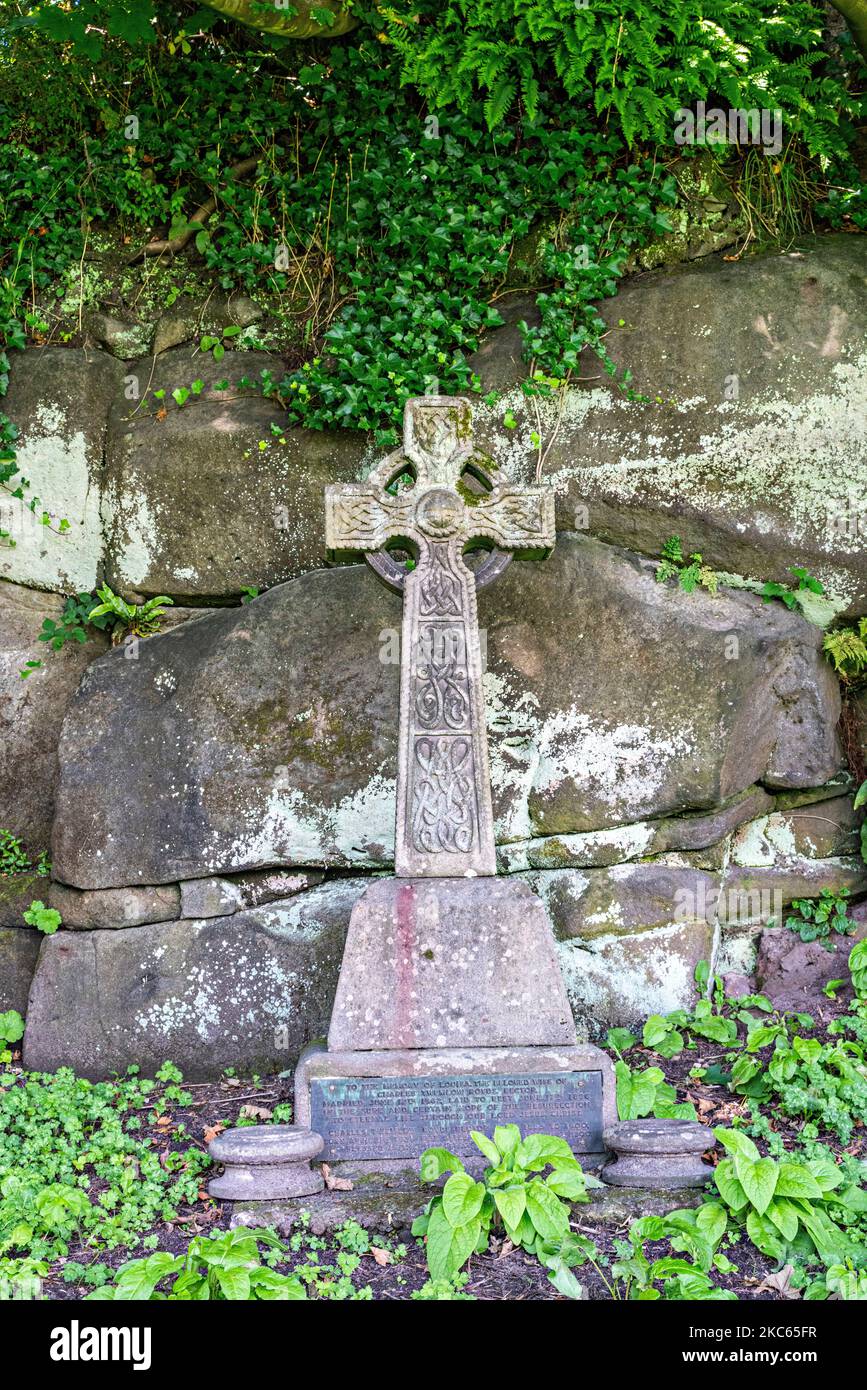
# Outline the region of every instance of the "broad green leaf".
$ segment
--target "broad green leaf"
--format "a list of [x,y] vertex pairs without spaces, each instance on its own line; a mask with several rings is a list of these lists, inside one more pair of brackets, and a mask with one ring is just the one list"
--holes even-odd
[[714,1171],[713,1180],[724,1201],[733,1212],[739,1212],[748,1205],[749,1199],[736,1175],[733,1160],[724,1158],[717,1166]]
[[747,1217],[746,1224],[747,1232],[754,1245],[763,1253],[776,1260],[781,1260],[784,1253],[784,1249],[778,1233],[773,1224],[755,1211],[750,1211]]
[[801,1203],[798,1209],[802,1225],[807,1231],[823,1263],[829,1266],[835,1263],[844,1263],[852,1252],[851,1243],[846,1236],[822,1210],[806,1203]]
[[799,1222],[799,1214],[797,1209],[784,1198],[776,1197],[769,1203],[766,1216],[788,1242],[792,1242],[797,1234]]
[[526,1193],[523,1187],[497,1189],[493,1195],[496,1206],[507,1228],[513,1229],[517,1228],[526,1209]]
[[265,1266],[250,1272],[251,1288],[256,1298],[267,1301],[307,1301],[307,1293],[300,1279],[284,1275]]
[[654,1262],[651,1266],[648,1277],[653,1280],[669,1277],[674,1274],[683,1273],[690,1274],[695,1273],[695,1267],[687,1261],[679,1258],[665,1257]]
[[622,1028],[613,1028],[608,1031],[606,1038],[606,1045],[613,1050],[620,1052],[625,1052],[635,1046],[637,1039],[628,1029]]
[[444,1172],[451,1171],[455,1173],[464,1171],[464,1166],[461,1160],[445,1148],[439,1147],[433,1147],[426,1150],[420,1157],[420,1175],[423,1182],[435,1182]]
[[480,1132],[474,1130],[470,1132],[470,1136],[476,1145],[490,1164],[497,1166],[501,1163],[501,1155],[499,1150],[493,1141]]
[[662,1015],[654,1014],[649,1017],[643,1026],[643,1043],[645,1047],[653,1048],[664,1039],[670,1030],[670,1026],[667,1021]]
[[247,1301],[250,1297],[250,1272],[245,1266],[234,1266],[226,1268],[216,1267],[215,1272],[216,1278],[225,1299],[235,1301]]
[[664,1219],[657,1216],[646,1216],[633,1222],[629,1229],[628,1234],[630,1242],[634,1244],[649,1240],[656,1241],[664,1238],[666,1231]]
[[772,1043],[779,1034],[779,1028],[775,1025],[761,1025],[752,1029],[749,1033],[746,1045],[747,1052],[754,1053]]
[[530,1134],[520,1143],[515,1151],[515,1165],[527,1170],[538,1170],[561,1159],[574,1161],[574,1156],[568,1142],[560,1137],[543,1134]]
[[815,1179],[822,1192],[827,1193],[838,1187],[843,1180],[843,1176],[840,1170],[830,1158],[820,1158],[807,1161],[806,1166]]
[[576,1160],[569,1164],[565,1163],[559,1164],[545,1179],[546,1185],[558,1196],[574,1202],[580,1202],[588,1200],[586,1188],[586,1178],[580,1166]]
[[569,1210],[541,1179],[534,1179],[528,1184],[526,1192],[526,1211],[537,1233],[547,1240],[562,1238],[569,1231]]
[[516,1124],[509,1124],[504,1126],[496,1126],[493,1135],[493,1140],[503,1158],[513,1154],[521,1140],[520,1130]]
[[778,1176],[778,1167],[773,1159],[766,1157],[753,1162],[738,1155],[735,1160],[736,1174],[750,1202],[759,1215],[764,1214],[775,1192]]
[[587,1296],[585,1287],[578,1280],[566,1264],[560,1263],[548,1275],[550,1281],[558,1291],[566,1297],[576,1301],[585,1300]]
[[794,1052],[804,1061],[808,1063],[812,1063],[818,1060],[822,1052],[822,1044],[816,1039],[806,1039],[796,1035],[793,1040],[792,1045]]
[[156,1252],[146,1259],[132,1261],[120,1268],[115,1284],[115,1295],[117,1299],[129,1301],[149,1301],[157,1284],[168,1275],[179,1271],[183,1265],[183,1260],[166,1252]]
[[728,1215],[723,1206],[715,1202],[707,1202],[696,1211],[696,1225],[714,1248],[725,1233],[728,1222]]
[[467,1172],[461,1172],[450,1177],[444,1186],[442,1208],[446,1218],[451,1226],[463,1226],[478,1216],[485,1194],[484,1184],[476,1181]]
[[426,1249],[429,1271],[432,1279],[444,1279],[452,1281],[475,1250],[481,1231],[481,1224],[477,1218],[461,1226],[453,1226],[449,1223],[441,1205],[431,1212],[427,1234]]
[[775,1193],[776,1197],[788,1197],[814,1200],[822,1198],[822,1189],[816,1179],[805,1165],[783,1161],[779,1166],[779,1171]]
[[722,1127],[715,1127],[713,1131],[714,1135],[728,1152],[734,1155],[740,1155],[752,1161],[757,1161],[760,1155],[756,1146],[748,1136],[739,1130]]

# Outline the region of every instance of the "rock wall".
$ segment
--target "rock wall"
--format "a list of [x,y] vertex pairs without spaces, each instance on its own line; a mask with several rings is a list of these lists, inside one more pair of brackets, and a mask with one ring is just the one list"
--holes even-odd
[[[46,940],[22,924],[22,910],[47,884],[0,879],[0,1006],[29,1007],[24,1061],[37,1069],[69,1064],[90,1075],[174,1058],[191,1078],[211,1076],[223,1066],[283,1068],[327,1024],[349,912],[371,875],[392,869],[400,604],[364,566],[322,569],[322,487],[362,475],[375,455],[360,436],[283,430],[281,412],[242,383],[281,366],[263,353],[227,353],[220,364],[182,344],[137,362],[96,350],[43,349],[18,358],[8,399],[34,489],[74,523],[67,538],[28,529],[22,512],[15,550],[0,552],[0,644],[5,728],[1,822],[38,852],[53,826],[51,899],[65,926]],[[479,598],[499,869],[525,878],[545,903],[578,1024],[586,1036],[689,1002],[698,959],[733,974],[751,975],[762,930],[793,899],[828,887],[867,891],[838,724],[841,698],[814,622],[748,590],[745,580],[790,580],[793,564],[820,575],[827,592],[810,617],[867,611],[864,284],[859,238],[840,237],[732,265],[718,260],[634,278],[611,303],[608,346],[645,402],[590,380],[534,407],[514,386],[524,376],[513,326],[496,332],[473,364],[504,398],[477,409],[477,432],[508,478],[548,478],[557,495],[559,543],[545,565],[515,564]],[[168,592],[182,605],[169,629],[128,652],[96,639],[47,657],[36,637],[44,617],[58,615],[62,594],[104,580],[126,595]],[[652,560],[672,531],[731,579],[717,595],[656,584]],[[203,387],[179,408],[170,393],[196,380]],[[245,585],[269,590],[252,603],[236,606]],[[23,662],[42,655],[45,667],[21,682]],[[516,299],[512,320],[535,309]]]

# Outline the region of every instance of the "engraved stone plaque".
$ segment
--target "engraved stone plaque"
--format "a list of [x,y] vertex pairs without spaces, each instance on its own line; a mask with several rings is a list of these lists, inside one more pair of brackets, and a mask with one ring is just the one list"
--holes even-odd
[[598,1071],[440,1076],[338,1077],[311,1079],[311,1126],[324,1140],[323,1160],[417,1159],[427,1146],[443,1146],[462,1157],[480,1157],[468,1135],[474,1129],[490,1135],[497,1124],[516,1123],[524,1135],[540,1131],[567,1139],[576,1154],[598,1154],[604,1151],[602,1074]]

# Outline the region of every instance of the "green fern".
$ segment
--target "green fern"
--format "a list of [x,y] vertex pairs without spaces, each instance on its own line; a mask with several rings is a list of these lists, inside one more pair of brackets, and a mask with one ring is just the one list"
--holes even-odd
[[850,627],[838,628],[826,634],[823,643],[823,649],[831,661],[836,672],[845,680],[858,680],[867,673],[867,617],[861,617],[857,628]]

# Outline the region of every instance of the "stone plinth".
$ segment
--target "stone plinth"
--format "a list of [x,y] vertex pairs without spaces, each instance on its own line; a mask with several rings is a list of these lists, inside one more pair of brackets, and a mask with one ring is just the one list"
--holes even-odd
[[616,1160],[607,1164],[601,1176],[609,1185],[648,1188],[672,1188],[701,1186],[712,1178],[713,1168],[702,1161],[702,1154],[717,1145],[712,1130],[697,1122],[687,1120],[646,1118],[617,1123],[605,1128],[604,1142],[616,1155]]
[[272,1200],[295,1197],[321,1192],[324,1185],[321,1173],[310,1168],[310,1161],[322,1152],[323,1138],[300,1125],[279,1125],[244,1126],[224,1133],[210,1143],[209,1152],[212,1158],[226,1167],[223,1175],[211,1181],[208,1190],[211,1196],[235,1200]]
[[356,904],[352,912],[328,1037],[331,1051],[568,1046],[576,1041],[574,1024],[556,958],[551,929],[542,904],[526,884],[516,879],[478,878],[381,880],[373,884]]
[[324,1139],[323,1159],[330,1162],[365,1160],[415,1164],[425,1148],[441,1144],[463,1158],[479,1160],[469,1133],[474,1129],[490,1135],[497,1124],[517,1123],[523,1133],[548,1132],[566,1138],[585,1167],[597,1166],[606,1158],[603,1131],[616,1122],[614,1072],[608,1055],[591,1045],[334,1051],[315,1044],[302,1054],[295,1077],[295,1106],[299,1124],[319,1127]]
[[516,1123],[524,1133],[545,1132],[565,1138],[588,1167],[604,1162],[603,1128],[616,1122],[614,1075],[610,1059],[596,1047],[579,1046],[544,907],[525,882],[510,878],[385,879],[372,884],[353,908],[326,1048],[318,1044],[302,1054],[296,1073],[295,1102],[298,1121],[323,1135],[325,1160],[414,1166],[425,1148],[441,1144],[467,1160],[479,1159],[469,1131],[491,1133],[497,1124]]

